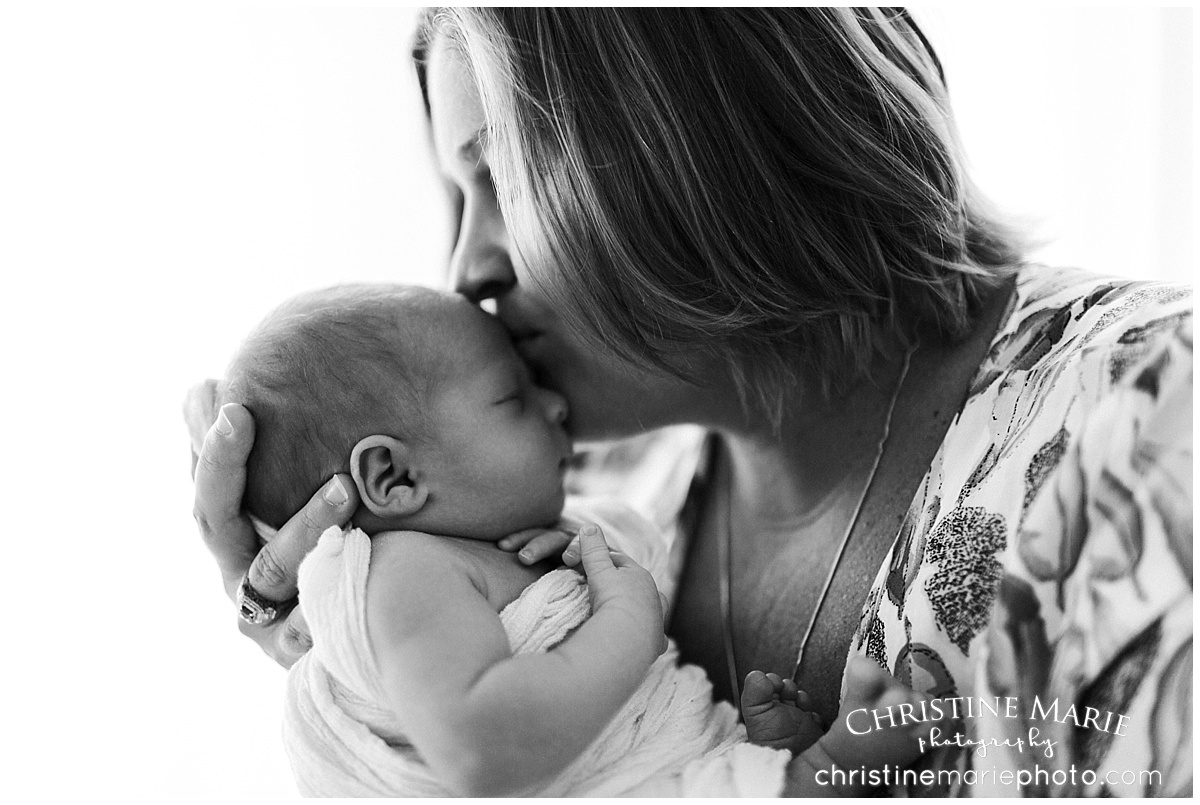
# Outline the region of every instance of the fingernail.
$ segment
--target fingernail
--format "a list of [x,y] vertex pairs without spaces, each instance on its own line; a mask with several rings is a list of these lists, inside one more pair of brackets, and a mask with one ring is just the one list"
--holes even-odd
[[323,495],[325,501],[334,506],[339,506],[348,500],[348,495],[340,479],[336,477],[327,485]]
[[594,524],[585,524],[580,530],[580,534],[586,534],[590,536],[598,533],[598,527]]
[[578,552],[573,549],[569,549],[564,552],[563,557],[564,561],[571,562],[578,558]]
[[214,426],[217,433],[223,436],[229,436],[233,431],[233,427],[226,415],[224,408],[222,408],[219,413]]

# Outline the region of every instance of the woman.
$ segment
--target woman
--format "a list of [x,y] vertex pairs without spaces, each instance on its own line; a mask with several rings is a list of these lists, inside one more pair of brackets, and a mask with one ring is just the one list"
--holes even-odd
[[[416,51],[436,155],[459,221],[450,267],[457,289],[475,301],[491,300],[524,356],[571,404],[573,432],[584,439],[627,436],[685,422],[705,432],[668,430],[608,456],[599,471],[624,473],[677,538],[680,567],[669,632],[727,698],[750,668],[794,676],[828,720],[835,716],[848,652],[867,654],[913,687],[934,695],[1015,702],[1013,713],[964,711],[960,733],[971,740],[1004,742],[983,756],[951,745],[926,755],[925,766],[955,773],[901,781],[912,791],[930,793],[1178,793],[1190,790],[1191,544],[1190,453],[1190,305],[1182,289],[1131,284],[1021,264],[1019,241],[996,220],[965,177],[937,58],[906,12],[838,9],[632,10],[450,9],[426,15]],[[248,611],[294,597],[296,565],[324,527],[345,522],[355,507],[351,485],[332,479],[262,552],[238,506],[254,425],[245,409],[229,405],[205,439],[196,473],[196,518],[232,592],[248,574],[239,597]],[[304,629],[295,617],[242,627],[285,666],[303,652]],[[1129,765],[1161,773],[1149,781],[1081,775]],[[514,537],[536,557],[562,546],[555,534]],[[1032,750],[1031,728],[1054,745]],[[192,396],[194,411],[205,409],[205,385]],[[672,469],[650,482],[647,466]]]

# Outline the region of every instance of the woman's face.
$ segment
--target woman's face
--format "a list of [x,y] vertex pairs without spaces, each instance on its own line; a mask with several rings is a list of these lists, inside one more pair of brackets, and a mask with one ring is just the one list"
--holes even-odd
[[434,147],[440,173],[450,195],[458,223],[449,272],[455,289],[476,303],[494,299],[495,312],[511,334],[522,357],[531,364],[543,384],[564,394],[570,402],[569,428],[577,438],[592,439],[628,435],[672,423],[709,420],[701,409],[708,394],[670,375],[636,367],[594,347],[570,327],[532,280],[552,278],[553,265],[526,263],[521,256],[546,252],[529,243],[517,252],[502,216],[480,139],[485,125],[485,113],[463,54],[443,37],[437,37],[429,57],[427,85]]

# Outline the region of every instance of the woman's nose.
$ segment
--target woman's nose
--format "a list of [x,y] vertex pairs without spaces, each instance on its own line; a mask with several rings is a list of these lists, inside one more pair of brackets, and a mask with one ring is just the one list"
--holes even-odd
[[464,212],[450,265],[451,277],[455,290],[476,304],[488,299],[499,297],[516,285],[516,278],[509,253],[507,232],[497,204],[468,204]]

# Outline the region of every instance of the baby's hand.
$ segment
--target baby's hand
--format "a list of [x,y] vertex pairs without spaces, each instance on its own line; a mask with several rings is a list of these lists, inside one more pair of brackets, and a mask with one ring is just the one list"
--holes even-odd
[[588,580],[593,616],[604,612],[607,616],[626,617],[635,630],[630,635],[631,639],[640,634],[646,637],[655,657],[666,649],[666,639],[663,629],[663,601],[651,574],[622,552],[609,549],[599,527],[591,522],[580,527],[579,536],[582,567]]
[[[508,552],[518,551],[518,559],[522,564],[531,565],[562,553],[564,562],[570,566],[576,566],[579,561],[577,539],[573,531],[569,531],[562,527],[554,528],[537,527],[524,530],[504,537],[497,542],[498,547]],[[574,549],[574,554],[568,558],[563,549]]]

